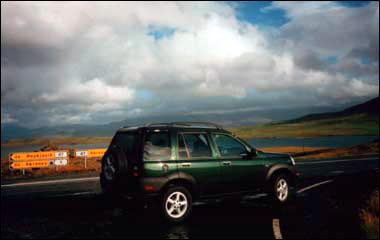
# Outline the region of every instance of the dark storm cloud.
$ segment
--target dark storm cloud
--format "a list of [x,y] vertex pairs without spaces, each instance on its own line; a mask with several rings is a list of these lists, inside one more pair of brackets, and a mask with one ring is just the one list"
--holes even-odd
[[13,46],[9,46],[5,44],[1,44],[1,50],[2,66],[32,67],[39,66],[47,67],[55,65],[62,61],[66,56],[65,50],[49,47],[33,47]]

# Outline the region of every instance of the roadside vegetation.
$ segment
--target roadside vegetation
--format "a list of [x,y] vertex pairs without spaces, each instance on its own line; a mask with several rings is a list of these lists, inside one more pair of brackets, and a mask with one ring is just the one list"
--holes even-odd
[[359,215],[362,222],[361,227],[362,229],[365,233],[368,239],[379,239],[379,190],[375,191],[374,191],[367,202],[367,206],[363,209],[362,208]]

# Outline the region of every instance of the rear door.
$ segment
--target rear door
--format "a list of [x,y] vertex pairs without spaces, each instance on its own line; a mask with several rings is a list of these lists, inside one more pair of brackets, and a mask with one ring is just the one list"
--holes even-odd
[[167,129],[154,129],[150,130],[146,130],[143,143],[144,143],[143,149],[144,171],[144,175],[147,177],[165,177],[173,174],[177,174],[177,165],[175,159],[174,151],[172,151],[173,141],[172,137]]
[[194,178],[196,182],[201,195],[205,196],[220,193],[221,174],[220,171],[220,163],[213,152],[211,146],[211,140],[207,132],[177,132],[177,157],[178,169],[180,174]]

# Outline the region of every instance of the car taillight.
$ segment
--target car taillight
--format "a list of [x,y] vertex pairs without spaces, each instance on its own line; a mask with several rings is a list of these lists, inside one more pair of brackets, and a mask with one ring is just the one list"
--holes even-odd
[[147,191],[153,191],[154,187],[153,189],[153,186],[144,186],[144,190]]
[[133,169],[133,173],[131,174],[135,177],[138,177],[139,175],[139,171],[137,170],[139,170],[138,166],[134,166]]

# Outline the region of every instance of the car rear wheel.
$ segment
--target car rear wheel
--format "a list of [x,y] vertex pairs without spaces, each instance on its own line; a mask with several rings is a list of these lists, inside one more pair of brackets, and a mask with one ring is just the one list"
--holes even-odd
[[190,214],[192,210],[192,199],[191,195],[187,189],[183,187],[172,187],[167,190],[163,197],[162,202],[162,208],[165,219],[169,221],[174,223],[178,223],[184,221]]

